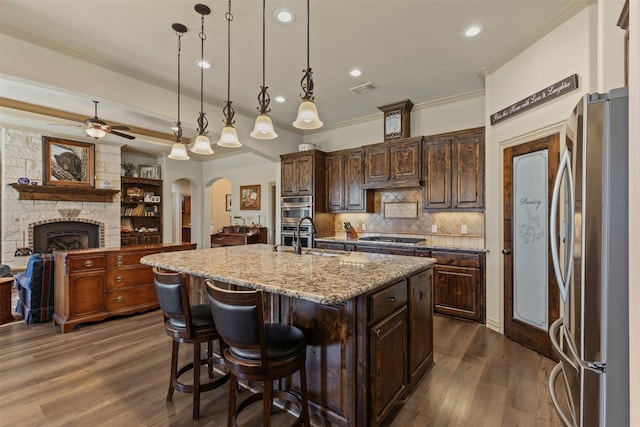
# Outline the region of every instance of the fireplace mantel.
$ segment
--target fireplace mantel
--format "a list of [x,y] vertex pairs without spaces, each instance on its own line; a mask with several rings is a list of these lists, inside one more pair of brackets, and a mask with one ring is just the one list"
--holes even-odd
[[114,195],[121,191],[118,189],[103,189],[87,187],[59,186],[39,185],[35,186],[26,184],[11,183],[10,185],[19,192],[19,200],[39,200],[62,201],[91,202],[114,202]]

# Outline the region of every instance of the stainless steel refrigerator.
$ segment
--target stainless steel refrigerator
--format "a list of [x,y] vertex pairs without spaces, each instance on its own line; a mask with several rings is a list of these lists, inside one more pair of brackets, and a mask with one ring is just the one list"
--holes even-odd
[[586,94],[573,111],[566,124],[566,141],[555,183],[551,205],[550,240],[554,271],[561,293],[561,317],[552,324],[549,333],[554,348],[560,360],[550,376],[549,386],[555,406],[564,422],[570,426],[599,426],[620,427],[629,425],[629,349],[628,292],[628,90],[623,87],[604,94]]

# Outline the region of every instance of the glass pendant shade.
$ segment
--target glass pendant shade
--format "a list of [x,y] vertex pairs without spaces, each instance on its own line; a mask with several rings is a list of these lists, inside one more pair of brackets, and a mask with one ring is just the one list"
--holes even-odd
[[293,122],[293,126],[300,129],[316,129],[322,127],[323,123],[319,117],[317,108],[314,102],[308,100],[304,100],[301,104],[299,108],[297,117],[295,122]]
[[171,150],[170,154],[168,156],[169,159],[176,160],[189,160],[190,158],[187,152],[186,147],[183,143],[179,142],[175,142],[172,147]]
[[235,129],[232,125],[226,125],[221,132],[220,139],[217,143],[218,146],[230,148],[237,148],[242,146],[238,138],[237,133]]
[[250,136],[256,139],[262,139],[267,140],[274,139],[278,136],[273,127],[272,120],[268,114],[259,114],[256,120],[253,132],[250,133]]
[[85,129],[86,135],[93,138],[98,139],[103,137],[106,135],[106,131],[100,128],[94,127],[90,127]]
[[194,146],[190,149],[192,153],[203,155],[210,155],[215,152],[212,150],[209,138],[205,135],[201,134],[196,137],[194,142]]

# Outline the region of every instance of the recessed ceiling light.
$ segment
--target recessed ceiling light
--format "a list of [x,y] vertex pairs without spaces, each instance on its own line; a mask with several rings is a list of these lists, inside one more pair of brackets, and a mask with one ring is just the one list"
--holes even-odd
[[360,69],[354,68],[349,73],[350,76],[354,77],[358,77],[362,75],[362,71]]
[[203,68],[203,69],[207,69],[211,68],[211,64],[208,61],[204,60],[196,60],[196,62],[197,66]]
[[274,98],[276,102],[281,103],[285,102],[286,100],[287,99],[283,96],[279,95]]
[[483,31],[483,27],[478,25],[473,25],[464,30],[463,35],[466,37],[473,37],[478,35]]
[[279,8],[281,9],[277,9],[274,13],[274,17],[278,22],[288,24],[294,22],[295,18],[295,14],[290,10],[285,8]]

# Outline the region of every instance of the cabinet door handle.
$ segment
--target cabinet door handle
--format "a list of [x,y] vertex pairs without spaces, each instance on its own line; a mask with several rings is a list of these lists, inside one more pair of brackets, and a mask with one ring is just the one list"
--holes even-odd
[[379,328],[377,329],[376,329],[374,333],[375,333],[376,337],[378,337],[379,339],[381,330]]
[[120,303],[123,302],[124,298],[121,296],[117,296],[119,297],[116,297],[115,301],[116,303]]
[[94,263],[92,260],[88,260],[84,262],[84,266],[87,267],[91,267],[95,264]]
[[124,263],[121,261],[117,261],[116,263],[116,267],[117,265],[118,267],[123,265]]
[[396,300],[396,296],[391,296],[387,298],[387,301],[390,302],[395,302]]
[[121,276],[116,276],[115,281],[118,283],[120,283],[124,281],[124,278]]

